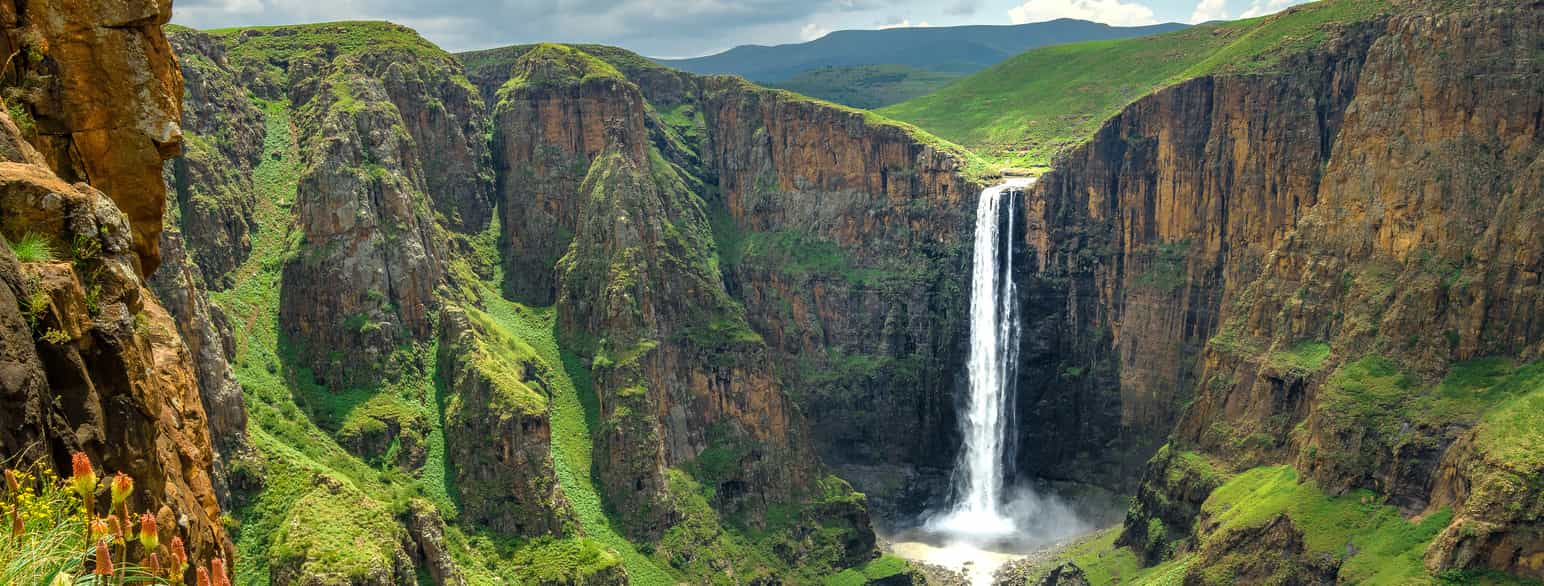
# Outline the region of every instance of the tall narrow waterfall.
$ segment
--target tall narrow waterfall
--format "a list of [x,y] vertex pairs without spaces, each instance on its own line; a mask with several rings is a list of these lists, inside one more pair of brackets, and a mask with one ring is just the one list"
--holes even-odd
[[969,400],[960,417],[964,445],[954,474],[955,491],[952,509],[932,522],[933,527],[953,533],[989,538],[1007,536],[1015,531],[1013,518],[1003,513],[1004,468],[1007,463],[1014,422],[1013,393],[1020,327],[1015,308],[1015,291],[1012,273],[1012,242],[1015,226],[1014,194],[1021,194],[1028,180],[1017,180],[983,190],[978,205],[975,229],[970,308]]

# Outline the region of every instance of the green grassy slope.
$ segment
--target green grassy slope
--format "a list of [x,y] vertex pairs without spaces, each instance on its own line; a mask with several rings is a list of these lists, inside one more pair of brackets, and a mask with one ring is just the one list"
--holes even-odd
[[[289,559],[311,559],[320,572],[358,576],[391,564],[392,545],[402,541],[402,530],[395,518],[414,500],[428,501],[449,521],[447,537],[452,555],[471,584],[493,584],[512,576],[540,577],[535,572],[603,562],[617,550],[637,584],[673,584],[613,532],[607,531],[588,478],[588,439],[579,435],[585,463],[565,467],[576,447],[555,448],[559,471],[575,467],[585,472],[562,476],[565,492],[579,511],[589,538],[525,541],[503,538],[454,523],[459,510],[451,463],[446,462],[439,384],[432,340],[401,351],[423,357],[420,370],[405,372],[397,382],[337,393],[322,388],[305,369],[293,367],[278,327],[279,277],[286,258],[298,248],[291,213],[301,168],[291,132],[289,110],[284,102],[265,103],[268,133],[264,151],[280,155],[266,158],[255,171],[258,230],[254,233],[252,257],[235,272],[235,286],[210,296],[233,320],[236,349],[235,372],[245,391],[256,455],[236,462],[233,475],[262,481],[263,489],[246,496],[232,512],[238,554],[237,581],[241,584],[268,584],[273,564]],[[415,471],[397,470],[390,455],[372,463],[347,452],[336,439],[342,432],[386,413],[430,421],[427,464]],[[571,384],[555,396],[555,424],[563,425],[582,412]],[[544,311],[545,329],[517,329],[524,339],[550,342],[551,310]],[[491,307],[502,322],[510,314],[505,306],[493,303]]]
[[934,71],[903,65],[860,65],[841,67],[827,67],[804,72],[787,80],[770,84],[774,87],[858,108],[879,108],[929,94],[964,76],[957,72]]
[[1322,43],[1329,28],[1374,17],[1390,9],[1383,0],[1325,0],[1264,17],[1195,27],[1183,31],[1136,39],[1085,42],[1035,49],[957,82],[933,94],[878,110],[879,114],[913,124],[943,138],[963,145],[998,163],[1025,166],[1048,166],[1057,152],[1087,139],[1107,120],[1135,100],[1183,80],[1216,73],[1257,73],[1271,70],[1283,55]]

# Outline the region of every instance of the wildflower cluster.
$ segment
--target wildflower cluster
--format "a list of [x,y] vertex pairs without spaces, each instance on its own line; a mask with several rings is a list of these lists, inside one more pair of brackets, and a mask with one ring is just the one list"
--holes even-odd
[[[72,455],[72,475],[64,481],[40,464],[25,470],[5,469],[3,490],[0,494],[0,515],[9,529],[0,532],[0,583],[60,586],[71,584],[113,585],[149,583],[182,586],[190,573],[195,574],[198,586],[230,586],[225,559],[214,559],[208,568],[191,566],[181,535],[164,542],[157,516],[151,512],[134,512],[130,506],[135,486],[131,476],[118,472],[103,486],[88,456],[78,453]],[[104,512],[98,510],[99,492],[106,492],[110,503]]]

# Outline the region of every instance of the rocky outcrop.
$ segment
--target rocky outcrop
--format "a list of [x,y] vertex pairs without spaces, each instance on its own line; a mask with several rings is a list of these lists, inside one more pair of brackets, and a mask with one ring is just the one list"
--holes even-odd
[[229,508],[231,495],[227,476],[229,460],[250,450],[247,434],[247,415],[242,388],[236,380],[229,362],[234,359],[234,342],[228,321],[219,308],[209,303],[202,280],[187,253],[180,229],[169,225],[162,233],[161,247],[163,264],[148,285],[171,315],[192,359],[202,405],[208,419],[209,435],[213,442],[214,464],[211,470],[213,484],[223,508]]
[[512,72],[504,72],[510,81],[496,95],[497,103],[492,114],[494,160],[500,200],[513,203],[502,207],[502,246],[506,265],[506,289],[513,298],[538,305],[553,304],[557,294],[556,261],[567,252],[582,206],[583,198],[576,197],[593,161],[607,145],[607,127],[620,129],[608,136],[625,143],[616,146],[635,160],[644,160],[647,145],[641,94],[622,87],[628,83],[613,67],[577,49],[556,45],[542,45],[517,61]]
[[1228,533],[1220,539],[1210,543],[1199,552],[1200,560],[1185,574],[1184,583],[1197,585],[1223,583],[1325,585],[1337,584],[1338,562],[1331,556],[1315,553],[1306,546],[1303,533],[1287,515],[1277,515],[1259,526]]
[[[1539,321],[1541,250],[1529,235],[1540,233],[1539,116],[1538,65],[1525,56],[1544,22],[1529,1],[1461,7],[1411,2],[1386,15],[1342,27],[1316,50],[1284,56],[1263,75],[1206,77],[1179,84],[1133,104],[1043,178],[1026,200],[1027,301],[1032,330],[1051,334],[1043,366],[1024,369],[1022,410],[1079,413],[1082,442],[1023,442],[1025,463],[1069,461],[1080,454],[1130,453],[1154,442],[1171,421],[1173,449],[1199,452],[1231,469],[1288,461],[1331,493],[1356,487],[1373,489],[1410,514],[1450,504],[1460,514],[1426,557],[1431,571],[1484,566],[1530,576],[1537,551],[1537,509],[1527,505],[1502,512],[1457,486],[1489,484],[1500,495],[1537,481],[1537,470],[1495,454],[1452,459],[1467,436],[1484,434],[1482,418],[1504,417],[1513,407],[1490,399],[1449,410],[1424,408],[1454,364],[1488,355],[1528,362],[1539,358],[1544,327]],[[1171,457],[1149,467],[1122,541],[1141,546],[1153,519],[1183,534],[1185,511],[1204,498]],[[1239,544],[1224,540],[1196,566],[1221,567]],[[1260,570],[1324,577],[1311,567]]]
[[414,501],[403,514],[405,526],[416,548],[413,554],[417,566],[426,569],[434,584],[438,586],[461,586],[467,583],[450,553],[445,535],[446,528],[443,520],[433,506],[421,501]]
[[5,73],[6,102],[17,125],[38,148],[52,169],[65,181],[87,181],[107,195],[129,218],[139,273],[150,275],[159,264],[158,247],[166,192],[161,177],[162,161],[178,154],[181,148],[180,105],[183,81],[161,27],[171,18],[172,2],[143,0],[90,0],[78,2],[24,2],[12,0],[0,5],[0,27],[4,27],[3,53],[16,56]]
[[167,35],[178,58],[186,89],[182,122],[185,152],[171,164],[170,193],[175,194],[175,225],[180,229],[183,248],[207,286],[221,290],[231,285],[228,273],[246,260],[251,250],[251,234],[255,227],[252,171],[262,158],[265,131],[262,113],[253,103],[228,62],[223,41],[215,36],[176,27]]
[[[4,322],[5,373],[0,412],[8,423],[0,453],[20,461],[41,460],[68,471],[71,452],[86,452],[104,471],[121,471],[137,479],[130,507],[157,512],[164,527],[175,527],[196,558],[231,557],[230,543],[218,519],[221,510],[210,479],[213,451],[193,363],[172,318],[142,283],[128,218],[104,194],[86,183],[70,184],[58,178],[5,115],[0,115],[0,128],[8,160],[0,164],[0,233],[8,244],[0,265],[7,303],[0,305],[0,321]],[[11,250],[22,240],[42,243],[50,252],[39,254],[36,247],[21,259]]]
[[296,202],[301,241],[297,255],[285,265],[281,291],[281,323],[287,335],[302,348],[300,360],[312,369],[323,383],[336,388],[376,384],[389,369],[393,353],[401,345],[433,336],[430,317],[437,306],[436,287],[446,280],[446,234],[435,221],[424,178],[425,159],[386,90],[383,78],[368,67],[373,60],[344,54],[328,64],[305,60],[295,65],[288,99],[298,106],[298,140],[305,165]]
[[551,453],[551,428],[543,377],[549,376],[534,356],[520,355],[513,349],[522,343],[500,328],[493,320],[475,309],[449,307],[440,314],[439,365],[447,390],[445,401],[445,427],[448,458],[455,463],[455,481],[461,496],[461,519],[516,538],[574,534],[575,517],[555,477]]

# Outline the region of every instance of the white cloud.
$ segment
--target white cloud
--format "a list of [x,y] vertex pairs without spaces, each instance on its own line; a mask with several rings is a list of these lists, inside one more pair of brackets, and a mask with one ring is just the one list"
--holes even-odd
[[1240,14],[1240,18],[1251,18],[1277,12],[1304,0],[1256,0],[1250,7]]
[[800,35],[803,40],[810,41],[818,39],[830,33],[830,28],[811,22],[803,25],[800,30]]
[[907,19],[899,20],[901,21],[882,24],[878,27],[881,29],[905,28],[920,27],[929,27],[933,26],[927,21],[922,21],[917,23],[913,23]]
[[1119,0],[1029,0],[1009,11],[1010,20],[1016,24],[1045,21],[1060,18],[1074,18],[1124,26],[1152,24],[1156,22],[1153,10],[1148,6],[1134,2],[1123,2]]
[[1189,21],[1194,24],[1214,20],[1220,20],[1229,18],[1226,11],[1226,0],[1199,0]]

